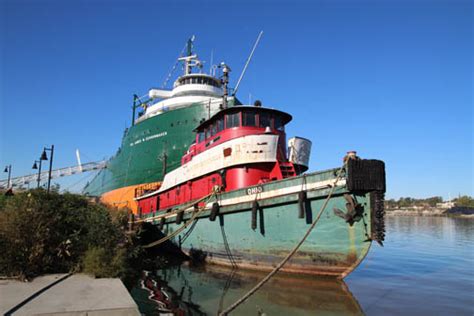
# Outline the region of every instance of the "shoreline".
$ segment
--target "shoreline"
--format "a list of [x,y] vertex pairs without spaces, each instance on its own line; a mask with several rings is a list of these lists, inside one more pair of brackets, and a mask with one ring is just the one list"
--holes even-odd
[[474,219],[474,214],[447,213],[446,210],[408,210],[401,209],[397,210],[386,210],[385,214],[387,217],[404,216],[408,216],[413,217],[417,216],[424,217],[446,217],[463,218]]

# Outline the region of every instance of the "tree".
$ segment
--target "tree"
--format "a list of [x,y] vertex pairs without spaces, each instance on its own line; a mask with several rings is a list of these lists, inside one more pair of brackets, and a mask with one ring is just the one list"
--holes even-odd
[[456,206],[461,207],[465,207],[474,208],[474,200],[472,197],[465,195],[466,196],[461,196],[453,200]]
[[437,204],[438,203],[442,203],[443,201],[442,197],[438,196],[434,196],[436,197],[432,197],[425,199],[425,202],[429,204],[431,207],[435,207]]
[[[49,194],[42,188],[19,193],[5,199],[0,204],[0,248],[2,252],[0,256],[0,275],[19,276],[23,278],[28,278],[45,273],[62,273],[80,269],[85,253],[91,250],[88,263],[94,260],[90,258],[99,254],[101,259],[107,254],[111,259],[103,262],[120,262],[119,258],[123,251],[119,248],[126,240],[121,216],[117,216],[116,211],[112,210],[101,204],[92,203],[82,196],[68,193],[60,194],[53,190]],[[103,249],[102,253],[96,249]]]

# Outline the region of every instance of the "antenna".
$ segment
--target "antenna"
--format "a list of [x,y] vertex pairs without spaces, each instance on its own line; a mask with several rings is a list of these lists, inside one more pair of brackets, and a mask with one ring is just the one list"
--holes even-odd
[[211,49],[210,64],[209,74],[212,75],[213,59],[213,49]]
[[241,81],[244,75],[252,57],[257,46],[260,40],[262,35],[263,35],[263,31],[260,31],[260,32],[255,43],[249,56],[241,74],[235,87],[232,95],[235,96]]

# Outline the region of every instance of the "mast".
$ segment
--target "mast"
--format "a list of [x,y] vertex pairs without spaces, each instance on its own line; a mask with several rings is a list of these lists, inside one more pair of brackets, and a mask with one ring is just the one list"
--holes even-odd
[[[193,43],[195,39],[195,38],[194,34],[187,42],[186,49],[186,56],[178,58],[179,61],[184,61],[184,75],[187,75],[191,73],[193,65],[194,66],[198,66],[201,64],[200,63],[197,59],[197,55],[193,54],[192,50],[193,46]],[[192,63],[193,60],[196,60],[196,63]]]
[[192,52],[193,42],[195,38],[194,34],[192,37],[188,39],[187,46],[187,56],[191,56],[192,54]]

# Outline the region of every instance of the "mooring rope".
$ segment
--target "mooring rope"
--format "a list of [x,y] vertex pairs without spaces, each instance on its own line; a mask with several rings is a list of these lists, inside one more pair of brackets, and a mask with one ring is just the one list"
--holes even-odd
[[[200,199],[187,204],[182,207],[175,210],[171,212],[166,213],[162,215],[158,215],[146,218],[142,218],[137,220],[131,221],[128,222],[133,224],[150,221],[164,217],[166,217],[172,215],[176,215],[179,213],[184,211],[189,208],[193,205],[200,203],[206,199],[211,197],[215,194],[214,190],[213,192],[205,196]],[[205,205],[209,202],[207,201],[206,201]]]
[[328,195],[317,216],[303,237],[298,243],[282,261],[263,279],[255,286],[243,296],[226,309],[218,314],[221,316],[225,316],[231,312],[241,304],[243,303],[252,295],[257,291],[277,273],[291,258],[298,250],[307,238],[311,232],[318,222],[330,199],[341,177],[345,164],[343,164],[339,170],[337,177]]
[[219,302],[218,313],[217,311],[218,315],[223,308],[224,299],[231,285],[235,275],[236,275],[237,267],[233,265],[231,273],[228,277],[220,298]]
[[189,236],[190,236],[196,225],[198,221],[198,219],[194,220],[190,227],[183,235],[180,242],[181,242],[182,245]]
[[[220,224],[221,232],[223,239],[224,245],[226,252],[226,253],[233,268],[237,268],[237,264],[234,258],[229,245],[228,242],[224,227],[223,223],[221,222]],[[222,221],[221,217],[219,220]],[[222,214],[221,216],[223,216]]]

